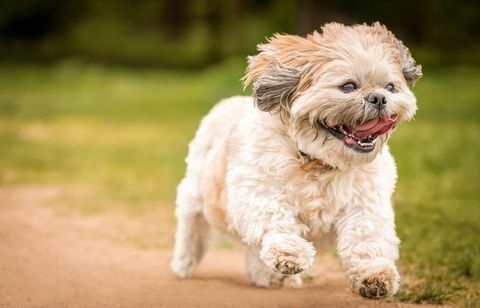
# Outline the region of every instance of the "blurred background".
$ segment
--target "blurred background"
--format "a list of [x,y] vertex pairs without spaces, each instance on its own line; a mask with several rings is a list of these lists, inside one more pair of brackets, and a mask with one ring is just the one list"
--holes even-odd
[[[21,187],[53,187],[63,192],[47,205],[90,215],[106,215],[112,212],[121,212],[140,221],[151,228],[133,241],[140,247],[169,250],[173,242],[175,189],[185,170],[183,159],[200,119],[220,98],[244,94],[240,80],[245,69],[245,57],[255,53],[256,45],[277,32],[303,35],[319,28],[324,22],[336,21],[348,24],[381,21],[409,46],[418,63],[423,65],[424,76],[413,89],[417,96],[419,109],[415,121],[399,129],[390,142],[399,170],[399,181],[395,198],[397,229],[402,242],[400,268],[405,280],[396,300],[411,302],[478,304],[480,284],[480,170],[478,161],[480,144],[480,1],[441,0],[369,1],[336,0],[328,1],[300,0],[295,1],[213,0],[106,0],[102,1],[0,0],[0,186],[5,190]],[[230,243],[222,240],[215,244],[218,249],[231,249]]]
[[417,57],[424,63],[441,64],[461,61],[478,62],[480,57],[478,39],[480,24],[478,16],[480,8],[478,1],[427,0],[421,1],[407,0],[394,3],[377,0],[362,2],[347,0],[322,1],[306,0],[290,1],[286,0],[274,1],[235,0],[231,1],[213,0],[114,1],[110,0],[99,1],[77,0],[61,2],[50,0],[23,0],[17,1],[1,0],[0,5],[0,55],[3,59],[17,61],[54,61],[66,57],[76,57],[104,63],[154,67],[199,68],[208,66],[230,57],[254,53],[256,45],[275,32],[295,33],[303,35],[319,28],[322,23],[336,21],[351,24],[380,20],[405,41],[416,47]]

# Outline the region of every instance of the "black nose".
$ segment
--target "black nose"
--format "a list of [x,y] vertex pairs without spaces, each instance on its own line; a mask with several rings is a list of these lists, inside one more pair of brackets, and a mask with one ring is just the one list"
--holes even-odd
[[366,99],[368,102],[374,104],[378,109],[382,109],[385,108],[387,101],[386,103],[386,98],[383,94],[377,93],[371,93]]

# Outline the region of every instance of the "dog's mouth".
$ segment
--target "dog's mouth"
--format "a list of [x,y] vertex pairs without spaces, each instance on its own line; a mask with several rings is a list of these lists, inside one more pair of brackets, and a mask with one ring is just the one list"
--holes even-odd
[[325,124],[320,121],[317,122],[322,128],[326,130],[338,139],[342,140],[346,146],[358,152],[365,153],[371,152],[375,148],[376,142],[378,137],[389,133],[395,126],[397,117],[395,114],[387,118],[379,117],[373,118],[357,126],[353,126],[344,124],[337,125],[332,127]]

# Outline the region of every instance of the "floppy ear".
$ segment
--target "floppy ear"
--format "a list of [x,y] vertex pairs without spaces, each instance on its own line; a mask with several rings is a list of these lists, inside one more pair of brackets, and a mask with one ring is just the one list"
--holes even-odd
[[254,83],[253,92],[253,97],[255,105],[262,111],[268,112],[277,111],[281,108],[285,110],[289,110],[293,97],[293,95],[300,81],[302,70],[295,68],[285,66],[277,62],[274,62],[269,65],[263,76],[258,78]]
[[280,110],[282,108],[288,111],[295,96],[296,90],[308,88],[308,81],[302,79],[302,75],[308,71],[308,57],[316,48],[313,42],[301,37],[293,35],[282,35],[276,34],[267,41],[269,43],[258,45],[259,54],[248,58],[249,65],[243,80],[245,89],[253,81],[253,96],[255,104],[260,110],[268,112]]
[[403,43],[401,40],[396,39],[396,44],[400,54],[401,63],[403,68],[403,73],[404,77],[409,85],[411,86],[415,84],[415,82],[423,76],[422,70],[422,66],[416,63],[409,50]]
[[417,80],[423,76],[422,69],[422,65],[417,65],[408,48],[404,45],[402,41],[397,39],[394,34],[390,31],[383,25],[376,21],[372,26],[375,31],[379,32],[386,36],[388,41],[389,41],[396,47],[399,52],[404,77],[408,84],[410,86],[414,85]]

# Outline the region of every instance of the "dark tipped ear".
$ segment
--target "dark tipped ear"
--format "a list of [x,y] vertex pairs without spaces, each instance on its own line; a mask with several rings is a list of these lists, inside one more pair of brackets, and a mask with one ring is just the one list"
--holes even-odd
[[402,41],[397,39],[391,31],[390,31],[383,25],[378,22],[374,22],[372,26],[374,30],[384,34],[391,43],[398,49],[404,77],[408,84],[410,86],[414,85],[417,80],[423,76],[422,71],[422,65],[417,65],[408,48],[404,45]]
[[417,80],[423,76],[422,70],[422,66],[417,64],[416,63],[409,50],[403,43],[403,42],[397,39],[397,47],[400,52],[400,57],[403,68],[404,77],[410,86],[414,85]]
[[255,105],[262,111],[268,112],[281,110],[279,109],[282,108],[289,111],[296,88],[299,84],[303,69],[301,69],[285,66],[277,62],[270,64],[263,76],[260,77],[254,82],[253,95]]

